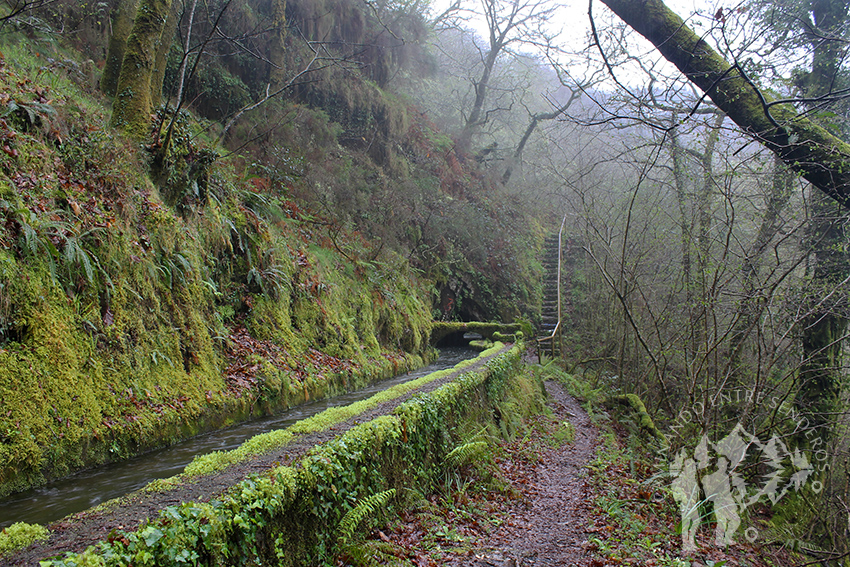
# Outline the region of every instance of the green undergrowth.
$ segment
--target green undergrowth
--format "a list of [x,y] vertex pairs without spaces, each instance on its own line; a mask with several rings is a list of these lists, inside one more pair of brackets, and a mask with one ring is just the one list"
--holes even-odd
[[[511,524],[517,506],[525,497],[523,490],[537,475],[538,466],[574,442],[575,428],[571,423],[556,418],[549,407],[538,408],[526,414],[510,438],[495,436],[485,429],[472,432],[446,456],[447,467],[442,478],[425,492],[412,491],[409,506],[395,514],[366,537],[342,550],[335,564],[357,567],[375,567],[379,565],[396,565],[400,567],[414,567],[419,565],[466,564],[473,553],[480,557],[492,542],[494,533],[506,523]],[[541,372],[535,365],[526,365],[519,370],[525,377],[514,382],[539,388]]]
[[[682,520],[673,485],[676,475],[671,471],[669,443],[655,426],[639,397],[635,395],[608,396],[592,381],[578,374],[568,374],[550,361],[542,371],[562,383],[572,395],[582,400],[591,418],[600,429],[601,442],[589,467],[588,483],[592,499],[586,530],[589,536],[583,547],[591,556],[591,564],[617,565],[636,564],[663,567],[689,567],[693,565],[744,565],[755,567],[789,564],[790,551],[798,541],[787,532],[772,542],[770,537],[779,532],[774,524],[743,514],[742,525],[736,533],[735,542],[726,546],[715,545],[717,523],[708,501],[702,500],[695,539],[697,551],[684,551],[682,543]],[[748,533],[770,536],[751,542]],[[805,563],[806,559],[798,555],[792,563]],[[618,410],[609,415],[607,409]],[[780,544],[771,549],[770,544]]]
[[803,557],[793,558],[778,548],[768,550],[758,541],[749,543],[742,528],[732,544],[725,546],[714,545],[716,525],[709,512],[700,519],[700,528],[696,535],[697,552],[686,552],[682,547],[681,516],[671,485],[672,476],[663,465],[659,467],[655,452],[647,447],[637,424],[629,424],[632,430],[616,433],[611,427],[601,433],[602,443],[589,467],[589,483],[593,496],[588,530],[591,534],[585,548],[599,564],[626,564],[655,565],[659,567],[687,567],[699,565],[737,565],[755,567],[806,563]]
[[[226,497],[206,503],[185,503],[164,509],[159,517],[134,532],[113,531],[108,540],[79,554],[41,563],[56,567],[92,565],[175,565],[185,563],[200,565],[321,565],[384,516],[381,511],[403,508],[409,495],[426,492],[443,481],[452,465],[447,456],[483,431],[492,436],[512,435],[527,413],[541,411],[541,388],[528,373],[517,372],[522,346],[518,345],[489,361],[482,370],[470,371],[432,392],[416,395],[389,414],[354,427],[331,441],[315,447],[296,465],[278,467],[266,474],[245,480],[226,493]],[[374,505],[378,499],[386,506]]]
[[427,287],[401,255],[386,250],[379,255],[363,240],[292,202],[284,187],[259,182],[233,161],[220,158],[199,125],[187,120],[179,122],[172,162],[155,185],[149,175],[149,155],[109,128],[104,102],[70,68],[53,65],[68,55],[50,41],[22,41],[13,34],[0,35],[0,472],[0,497],[80,469],[125,458],[242,419],[347,390],[412,367],[427,357],[431,314]]
[[569,394],[581,401],[592,418],[596,408],[602,407],[607,399],[602,387],[595,384],[582,375],[568,372],[559,366],[555,360],[544,356],[541,364],[532,367],[542,380],[553,380],[563,385]]
[[676,531],[677,508],[664,478],[656,473],[651,454],[643,451],[635,434],[622,440],[609,429],[601,434],[602,442],[594,460],[589,463],[589,480],[594,495],[592,512],[587,549],[602,562],[619,564],[634,563],[673,567],[685,567],[690,564],[679,553]]

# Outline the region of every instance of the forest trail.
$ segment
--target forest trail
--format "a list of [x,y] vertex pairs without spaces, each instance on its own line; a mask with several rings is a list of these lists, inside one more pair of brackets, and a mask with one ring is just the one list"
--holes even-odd
[[[600,433],[578,401],[558,382],[545,381],[549,411],[529,418],[525,432],[513,440],[500,443],[494,454],[492,468],[467,468],[462,479],[451,482],[436,494],[429,495],[416,509],[403,512],[380,530],[374,530],[366,547],[375,550],[374,563],[408,565],[419,567],[458,566],[481,567],[601,566],[589,542],[600,529],[593,507],[595,496],[587,465],[598,456]],[[350,564],[343,560],[338,566]]]
[[[385,542],[393,555],[416,567],[542,567],[546,566],[599,567],[623,565],[666,566],[692,566],[763,567],[806,563],[793,560],[782,546],[739,541],[725,548],[714,545],[711,525],[699,532],[697,554],[684,554],[676,530],[680,512],[671,496],[657,480],[658,466],[640,446],[628,450],[629,434],[617,421],[604,417],[598,428],[576,399],[558,382],[546,381],[551,413],[530,418],[525,436],[500,445],[495,462],[498,479],[507,484],[502,486],[471,470],[466,485],[431,497],[415,512],[403,512],[399,519],[372,534],[373,541]],[[568,422],[575,432],[572,442],[559,435]]]
[[459,558],[448,564],[457,565],[512,567],[523,567],[561,565],[590,565],[591,560],[587,551],[586,542],[590,533],[588,523],[592,495],[586,479],[586,467],[597,447],[598,431],[583,408],[560,384],[548,380],[545,385],[551,400],[549,404],[555,419],[572,424],[575,429],[574,442],[543,454],[523,490],[524,502],[513,511],[511,521],[505,523],[485,541],[481,542],[484,548],[472,557]]

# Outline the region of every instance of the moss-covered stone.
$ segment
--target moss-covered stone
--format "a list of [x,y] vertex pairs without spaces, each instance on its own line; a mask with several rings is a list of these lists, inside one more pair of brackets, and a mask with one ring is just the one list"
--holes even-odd
[[43,526],[39,525],[35,525],[18,522],[0,530],[0,557],[13,551],[27,546],[37,541],[46,539],[49,535],[49,531]]
[[462,335],[465,333],[479,333],[484,339],[491,340],[502,340],[496,337],[495,333],[499,333],[499,336],[506,340],[512,334],[516,338],[516,333],[522,333],[522,325],[518,323],[507,324],[497,323],[475,322],[434,322],[431,329],[430,340],[431,344],[436,345],[450,335]]

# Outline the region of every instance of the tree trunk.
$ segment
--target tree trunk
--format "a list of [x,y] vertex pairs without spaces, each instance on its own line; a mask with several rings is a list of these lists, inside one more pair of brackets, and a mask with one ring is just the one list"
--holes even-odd
[[[192,6],[188,13],[189,17],[184,40],[182,57],[178,73],[178,81],[176,99],[176,104],[179,109],[182,105],[184,94],[186,75],[194,23],[194,17],[198,0],[193,0]],[[198,58],[202,55],[198,52],[197,56]]]
[[792,191],[794,177],[777,155],[774,160],[773,182],[771,191],[766,204],[766,208],[755,239],[746,252],[741,268],[742,298],[738,306],[733,329],[731,333],[727,358],[727,374],[731,376],[733,383],[737,383],[739,377],[745,368],[752,367],[743,359],[744,349],[750,335],[758,323],[764,308],[759,302],[758,280],[761,268],[761,259],[768,245],[778,231],[780,214],[789,202]]
[[112,25],[112,35],[109,42],[106,60],[100,82],[100,88],[103,93],[111,97],[115,95],[128,38],[132,30],[134,21],[137,11],[139,0],[122,0],[118,5]]
[[676,197],[680,215],[679,223],[682,273],[682,281],[685,292],[685,302],[687,307],[689,327],[687,333],[687,343],[685,351],[685,362],[688,378],[691,379],[693,375],[692,363],[697,349],[697,317],[695,312],[697,305],[694,295],[694,287],[692,273],[691,244],[694,229],[688,196],[688,181],[685,151],[681,144],[678,128],[678,116],[674,112],[671,116],[670,141],[670,148],[673,170],[673,176],[676,192]]
[[484,68],[478,81],[474,82],[475,99],[458,140],[458,145],[462,152],[467,152],[470,150],[473,136],[477,131],[486,121],[486,115],[482,118],[484,104],[486,100],[487,91],[494,66],[498,56],[504,46],[497,43],[491,43],[491,47],[484,61]]
[[653,43],[663,56],[680,70],[738,125],[776,154],[819,189],[846,207],[850,209],[850,145],[831,134],[825,129],[798,115],[787,105],[770,105],[771,98],[758,90],[736,65],[731,65],[688,26],[660,0],[601,0],[630,26]]
[[166,70],[168,57],[180,19],[180,2],[173,0],[166,23],[157,46],[156,56],[151,81],[151,102],[153,108],[157,108],[161,103],[163,91],[163,86]]
[[[804,320],[802,342],[804,360],[799,373],[799,389],[794,403],[808,416],[811,426],[817,428],[824,427],[833,422],[831,415],[836,409],[841,386],[842,366],[842,347],[848,321],[844,315],[846,301],[842,290],[834,291],[848,275],[847,225],[847,214],[832,201],[816,191],[812,197],[813,214],[811,235],[814,260],[812,279],[813,288],[809,300],[814,306]],[[821,436],[827,437],[829,433],[825,432]]]
[[150,115],[152,107],[151,94],[151,84],[155,61],[157,44],[161,37],[171,6],[171,0],[141,0],[132,32],[128,39],[113,107],[112,125],[121,129],[137,140],[142,140],[147,137],[150,126]]
[[[820,194],[813,197],[811,226],[812,250],[814,256],[813,285],[817,306],[805,320],[802,340],[803,352],[803,364],[800,374],[800,389],[795,400],[796,405],[807,413],[815,426],[825,426],[833,421],[830,415],[836,410],[843,371],[841,362],[846,325],[844,292],[832,293],[833,288],[841,283],[850,272],[850,260],[848,256],[846,227],[848,219],[847,213]],[[823,39],[841,36],[847,17],[847,3],[842,0],[812,0],[811,7],[816,31],[810,41],[813,52],[812,68],[805,81],[804,94],[811,99],[828,95],[831,91],[842,59],[843,43]],[[826,295],[826,304],[820,299]]]
[[277,91],[281,86],[285,84],[286,67],[285,52],[285,42],[287,34],[286,21],[286,0],[273,0],[273,29],[271,37],[270,50],[270,60],[273,65],[270,74],[270,83],[272,86],[272,90]]
[[513,154],[509,160],[502,177],[502,184],[507,185],[513,173],[515,166],[520,163],[524,149],[531,136],[541,121],[554,119],[566,112],[574,101],[580,98],[582,91],[577,89],[571,92],[571,96],[565,104],[551,112],[547,113],[539,113],[532,116],[531,120]]

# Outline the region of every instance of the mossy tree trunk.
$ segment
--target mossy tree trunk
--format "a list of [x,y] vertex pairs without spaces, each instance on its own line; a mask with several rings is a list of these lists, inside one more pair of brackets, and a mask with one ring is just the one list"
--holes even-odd
[[737,65],[732,65],[713,49],[660,0],[601,0],[626,23],[646,38],[693,83],[707,93],[708,97],[738,125],[772,151],[819,189],[846,207],[850,209],[850,145],[833,135],[824,128],[797,114],[790,105],[770,105],[771,98],[759,90]]
[[[832,414],[836,411],[843,373],[842,348],[847,327],[845,294],[839,289],[843,280],[848,276],[847,215],[838,205],[820,193],[813,193],[812,200],[811,240],[814,266],[812,272],[812,288],[809,301],[812,306],[803,321],[802,332],[803,361],[799,376],[799,390],[794,404],[810,419],[810,425],[815,428],[825,428],[832,423]],[[824,431],[820,436],[827,437],[830,432]]]
[[285,57],[286,23],[286,0],[273,0],[273,27],[270,44],[270,59],[273,65],[270,74],[269,80],[274,91],[278,90],[285,82],[285,72],[286,68]]
[[134,139],[141,140],[147,136],[150,122],[150,114],[152,109],[151,86],[158,44],[168,17],[172,0],[141,0],[132,31],[128,39],[120,74],[115,98],[113,105],[112,125],[123,130]]
[[[850,259],[848,255],[847,232],[848,213],[820,194],[813,195],[812,216],[810,223],[811,251],[814,256],[814,268],[812,274],[815,306],[804,321],[802,342],[803,348],[803,364],[800,374],[800,388],[796,401],[797,405],[810,416],[814,426],[825,427],[833,421],[832,416],[838,409],[838,400],[843,372],[842,353],[847,326],[845,293],[834,291],[850,273]],[[829,39],[841,37],[847,24],[848,0],[813,0],[811,4],[812,28],[809,40],[813,55],[811,69],[803,81],[802,90],[807,99],[827,97],[835,86],[844,48],[843,43]],[[818,105],[809,105],[814,111]]]
[[171,48],[180,19],[180,2],[172,0],[172,3],[166,23],[161,35],[158,43],[151,82],[151,101],[154,108],[160,105],[163,93],[163,87],[168,56]]
[[114,96],[116,92],[127,41],[132,30],[138,6],[140,0],[122,0],[118,6],[112,24],[112,35],[109,42],[106,60],[100,82],[100,90],[108,96]]

